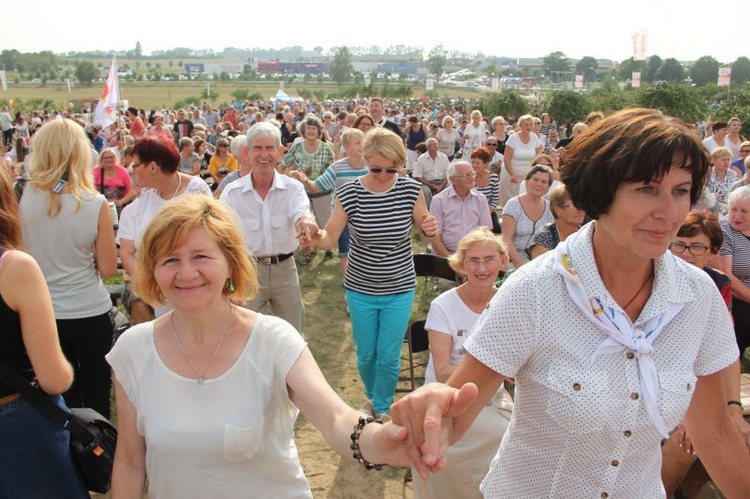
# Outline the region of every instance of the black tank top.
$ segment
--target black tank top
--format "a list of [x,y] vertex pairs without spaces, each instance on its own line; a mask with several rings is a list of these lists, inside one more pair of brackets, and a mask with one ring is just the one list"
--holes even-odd
[[[8,365],[14,370],[30,381],[34,379],[34,372],[24,344],[21,332],[20,317],[18,313],[10,308],[4,300],[0,290],[0,359]],[[14,393],[16,391],[6,386],[4,382],[0,381],[0,398]],[[0,260],[6,249],[0,248]]]

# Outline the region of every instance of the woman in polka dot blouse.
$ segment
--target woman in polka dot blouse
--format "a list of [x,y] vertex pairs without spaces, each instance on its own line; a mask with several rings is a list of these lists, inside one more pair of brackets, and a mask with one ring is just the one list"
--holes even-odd
[[489,498],[552,497],[666,498],[660,475],[660,441],[682,420],[708,472],[727,497],[746,497],[750,486],[750,456],[729,416],[722,388],[722,371],[737,360],[738,352],[727,308],[709,276],[666,251],[704,184],[710,159],[701,144],[681,122],[653,110],[631,109],[616,113],[580,135],[567,153],[562,178],[575,204],[594,220],[551,251],[519,269],[503,285],[465,342],[466,357],[445,384],[429,384],[392,406],[393,421],[410,429],[417,471],[424,475],[442,468],[445,463],[437,458],[438,434],[447,428],[450,442],[458,440],[506,377],[515,377],[517,388],[512,421],[480,490]]

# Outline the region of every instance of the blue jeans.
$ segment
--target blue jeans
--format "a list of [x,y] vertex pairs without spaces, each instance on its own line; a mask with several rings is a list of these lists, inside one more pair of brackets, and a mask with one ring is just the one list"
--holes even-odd
[[[20,399],[0,405],[0,499],[14,499],[21,498],[36,499],[55,498],[88,499],[89,495],[72,461],[69,449],[69,432],[57,425],[24,399]],[[49,397],[61,407],[66,407],[60,395]]]
[[411,314],[415,292],[412,290],[404,293],[388,295],[370,295],[347,289],[346,293],[351,319],[359,372],[364,384],[366,397],[373,402],[373,408],[376,413],[389,413],[398,380],[402,345]]

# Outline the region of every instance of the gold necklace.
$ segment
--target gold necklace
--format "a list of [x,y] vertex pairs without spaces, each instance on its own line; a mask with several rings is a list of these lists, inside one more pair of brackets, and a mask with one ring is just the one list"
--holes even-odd
[[196,372],[198,374],[197,383],[199,385],[203,385],[206,378],[203,375],[212,365],[219,351],[226,331],[233,318],[234,308],[230,302],[230,313],[229,318],[223,328],[216,348],[211,358],[206,366],[203,370],[199,370],[188,355],[177,334],[174,322],[174,310],[170,317],[170,322],[173,334],[177,344],[186,359]]

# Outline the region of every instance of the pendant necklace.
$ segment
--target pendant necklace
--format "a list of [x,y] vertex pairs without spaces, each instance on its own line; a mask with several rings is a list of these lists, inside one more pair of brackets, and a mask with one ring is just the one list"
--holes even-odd
[[170,317],[170,322],[174,337],[183,355],[198,375],[197,382],[198,385],[203,385],[206,379],[203,375],[212,365],[219,351],[226,331],[233,318],[234,308],[230,302],[230,313],[229,318],[223,328],[216,348],[209,362],[203,370],[199,370],[189,357],[184,347],[180,341],[174,324],[174,310]]

